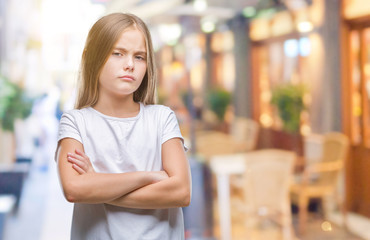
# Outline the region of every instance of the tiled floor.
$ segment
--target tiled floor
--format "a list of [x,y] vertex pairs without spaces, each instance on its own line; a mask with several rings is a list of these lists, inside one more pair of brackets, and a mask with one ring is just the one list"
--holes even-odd
[[71,222],[72,210],[72,205],[65,200],[63,196],[59,185],[54,162],[50,164],[49,170],[41,169],[33,169],[27,177],[23,190],[20,206],[17,212],[10,214],[7,218],[4,233],[3,240],[61,240],[69,239],[69,234]]
[[[321,214],[310,214],[309,220],[307,224],[307,231],[303,234],[297,234],[297,216],[293,214],[293,225],[295,233],[294,232],[295,238],[292,240],[363,240],[364,238],[358,236],[348,231],[331,221],[326,221],[322,219]],[[248,234],[245,226],[245,222],[242,215],[240,212],[236,213],[238,209],[232,208],[233,213],[232,216],[232,240],[243,240],[247,239],[260,240],[285,240],[282,234],[282,229],[278,226],[272,222],[266,221],[260,224],[258,228],[250,229]],[[216,212],[215,216],[214,229],[214,235],[218,240],[220,235],[220,230],[218,222],[218,217]],[[254,237],[247,237],[252,236]]]
[[[66,202],[62,195],[58,181],[55,168],[55,163],[52,161],[48,171],[37,169],[33,170],[29,175],[25,185],[21,202],[18,212],[8,216],[3,240],[51,240],[62,240],[69,239],[69,231],[71,223],[72,204]],[[297,235],[297,239],[304,240],[360,240],[365,239],[359,237],[330,221],[332,231],[324,231],[322,226],[323,221],[320,214],[311,214],[308,222],[306,234],[302,235]],[[234,207],[232,221],[232,230],[233,240],[246,240],[246,235],[243,218]],[[260,229],[264,230],[253,233],[260,237],[256,239],[269,240],[277,240],[281,239],[280,229],[271,224],[265,224]],[[217,216],[217,211],[214,215],[214,235],[217,240],[220,235]],[[359,232],[370,231],[370,225],[362,225],[355,220],[350,223],[360,228]],[[293,220],[295,228],[297,221],[295,215]]]
[[[293,218],[294,238],[291,240],[359,240],[370,239],[370,238],[363,238],[366,236],[365,231],[370,232],[370,223],[369,219],[360,219],[352,214],[351,213],[349,218],[350,219],[349,225],[360,227],[367,226],[367,229],[362,228],[363,231],[357,231],[360,235],[354,231],[350,231],[342,227],[341,226],[341,218],[339,213],[333,214],[330,220],[324,220],[320,212],[311,212],[309,215],[306,227],[307,228],[304,234],[298,234],[298,218],[297,214],[293,214]],[[231,205],[232,237],[233,240],[243,240],[247,239],[260,240],[287,240],[283,237],[281,228],[271,221],[265,221],[259,224],[258,228],[247,230],[244,220],[245,216],[236,205]],[[218,239],[220,235],[219,221],[217,212],[217,208],[214,208],[214,236]],[[217,199],[215,199],[214,205],[217,205]]]

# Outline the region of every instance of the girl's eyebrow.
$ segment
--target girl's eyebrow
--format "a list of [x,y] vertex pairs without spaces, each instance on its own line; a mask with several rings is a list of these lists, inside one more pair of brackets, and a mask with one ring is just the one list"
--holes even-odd
[[[114,50],[116,50],[124,52],[128,52],[128,50],[122,47],[115,47]],[[136,51],[135,54],[139,54],[146,55],[146,51]]]

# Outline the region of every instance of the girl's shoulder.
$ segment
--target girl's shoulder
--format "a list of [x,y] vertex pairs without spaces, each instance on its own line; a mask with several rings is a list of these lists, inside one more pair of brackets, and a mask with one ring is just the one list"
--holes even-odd
[[75,109],[71,109],[64,111],[63,115],[64,114],[70,115],[87,114],[85,113],[89,112],[89,108],[90,110],[89,106],[88,108]]
[[144,105],[144,108],[151,111],[171,111],[170,107],[164,105],[158,104],[147,104],[149,105]]
[[163,115],[168,115],[172,113],[174,111],[169,107],[164,105],[156,104],[153,104],[149,105],[144,105],[144,111],[149,114],[151,114],[158,115],[156,114]]
[[62,115],[62,118],[70,118],[79,119],[89,117],[87,116],[91,115],[91,108],[83,108],[81,109],[72,109],[64,111]]

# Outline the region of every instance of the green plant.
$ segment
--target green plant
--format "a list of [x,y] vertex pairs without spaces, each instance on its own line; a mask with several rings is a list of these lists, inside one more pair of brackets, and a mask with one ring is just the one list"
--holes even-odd
[[275,105],[277,108],[279,116],[283,122],[283,129],[288,132],[296,133],[299,132],[300,126],[300,120],[301,112],[305,109],[305,105],[303,99],[306,89],[305,85],[301,84],[295,84],[290,83],[286,84],[283,84],[276,87],[272,90],[272,95],[271,104]]
[[33,101],[32,99],[28,97],[23,89],[17,85],[11,82],[3,76],[0,76],[0,122],[2,130],[10,131],[14,132],[14,124],[16,119],[23,119],[29,116],[31,112]]
[[215,89],[211,89],[208,93],[207,98],[210,109],[215,113],[217,117],[220,121],[224,121],[224,118],[226,110],[231,101],[231,93],[228,91],[224,89],[217,88]]

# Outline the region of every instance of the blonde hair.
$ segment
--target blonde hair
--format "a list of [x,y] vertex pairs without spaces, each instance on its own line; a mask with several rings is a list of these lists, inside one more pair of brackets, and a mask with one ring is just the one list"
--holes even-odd
[[94,24],[90,30],[87,38],[82,56],[79,75],[78,97],[75,106],[78,109],[93,106],[98,102],[99,78],[100,74],[104,65],[111,54],[116,43],[124,30],[133,26],[143,33],[145,40],[147,55],[147,68],[146,73],[140,86],[134,93],[134,102],[141,102],[144,104],[154,104],[155,100],[156,81],[157,83],[153,48],[150,33],[145,23],[138,17],[132,14],[122,13],[112,13],[101,18]]

